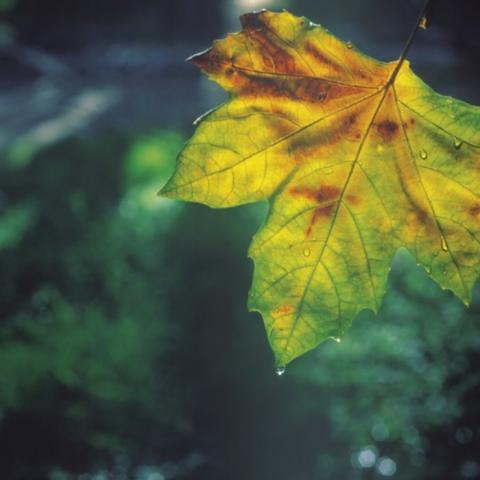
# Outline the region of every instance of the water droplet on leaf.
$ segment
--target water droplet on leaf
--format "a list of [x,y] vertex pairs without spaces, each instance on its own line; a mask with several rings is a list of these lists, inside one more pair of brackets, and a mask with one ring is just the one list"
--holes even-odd
[[462,147],[463,142],[457,138],[455,136],[454,141],[454,146],[456,149],[460,149],[461,145]]
[[419,28],[426,30],[427,28],[427,20],[426,16],[423,16],[420,21],[419,24]]
[[339,337],[332,337],[335,342],[339,343],[341,342],[341,338]]
[[285,373],[286,369],[286,367],[284,366],[279,366],[275,368],[275,371],[276,375],[281,376]]
[[311,253],[311,250],[309,248],[305,248],[303,251],[303,253],[305,257],[309,257]]
[[353,43],[351,41],[347,41],[346,43],[346,47],[349,49],[352,49],[353,47]]
[[423,159],[427,159],[428,155],[427,151],[425,150],[421,150],[420,153],[420,157]]
[[441,238],[441,248],[444,252],[448,252],[448,246],[446,240],[442,235]]

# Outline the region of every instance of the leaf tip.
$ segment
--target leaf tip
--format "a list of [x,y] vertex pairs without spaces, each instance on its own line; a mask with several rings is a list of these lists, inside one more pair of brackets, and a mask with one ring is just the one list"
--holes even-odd
[[169,180],[157,191],[156,196],[156,197],[165,198],[172,198],[173,190],[170,186],[170,180]]
[[211,47],[209,48],[204,50],[200,52],[194,54],[186,58],[185,61],[192,64],[201,69],[204,69],[207,64],[211,62],[211,55],[212,49]]

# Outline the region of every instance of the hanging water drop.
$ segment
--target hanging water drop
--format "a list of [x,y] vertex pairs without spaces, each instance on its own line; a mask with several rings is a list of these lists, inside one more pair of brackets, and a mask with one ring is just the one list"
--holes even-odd
[[448,252],[448,246],[446,240],[442,234],[441,239],[441,248],[444,252]]
[[311,253],[311,252],[310,248],[305,248],[303,251],[303,253],[305,257],[309,257]]
[[454,139],[454,146],[456,149],[460,149],[461,145],[462,147],[463,142],[457,138],[455,136]]
[[341,338],[339,337],[332,337],[335,342],[339,343],[341,342]]
[[277,376],[281,376],[285,373],[286,369],[286,367],[284,366],[279,366],[275,368],[275,372]]
[[353,47],[353,43],[351,41],[347,41],[346,43],[346,47],[349,49],[352,49]]
[[428,155],[427,151],[425,150],[421,150],[420,153],[420,157],[423,159],[427,159]]

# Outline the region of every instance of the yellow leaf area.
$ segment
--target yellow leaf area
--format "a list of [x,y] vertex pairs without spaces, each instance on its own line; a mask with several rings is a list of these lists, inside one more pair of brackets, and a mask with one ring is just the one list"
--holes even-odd
[[213,47],[190,60],[230,93],[228,101],[202,118],[194,135],[179,156],[175,174],[161,192],[164,196],[203,203],[212,207],[227,207],[268,199],[271,207],[264,225],[255,236],[249,253],[255,264],[253,284],[249,300],[249,309],[261,312],[277,365],[284,365],[329,337],[340,339],[359,310],[379,308],[393,255],[400,246],[405,247],[442,287],[449,288],[467,304],[480,269],[480,108],[435,93],[413,73],[407,61],[380,62],[364,55],[323,28],[287,12],[275,13],[263,11],[241,16],[243,30],[214,43]]

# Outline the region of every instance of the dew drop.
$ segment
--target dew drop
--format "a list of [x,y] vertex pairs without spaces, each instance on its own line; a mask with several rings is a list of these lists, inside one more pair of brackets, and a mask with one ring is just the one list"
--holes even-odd
[[427,20],[426,16],[423,16],[420,21],[419,26],[420,29],[426,30],[427,28]]
[[463,143],[462,141],[455,137],[454,138],[454,146],[456,149],[460,149]]
[[425,266],[425,272],[426,270],[427,274],[431,274],[432,272],[432,267],[430,266]]
[[303,253],[305,257],[309,257],[311,253],[311,250],[309,248],[305,248],[303,251]]
[[286,371],[286,367],[284,366],[279,366],[275,368],[275,372],[277,376],[282,376]]
[[423,159],[427,159],[428,155],[427,151],[425,150],[421,150],[420,153],[420,157]]
[[442,235],[441,237],[441,248],[444,252],[448,252],[448,246],[446,241],[444,237]]
[[353,43],[351,41],[347,41],[346,43],[346,47],[349,49],[352,49],[353,47]]
[[332,337],[335,342],[339,343],[341,342],[341,338],[339,337]]

